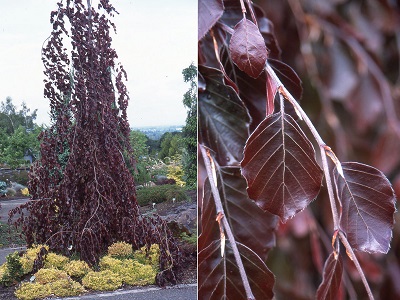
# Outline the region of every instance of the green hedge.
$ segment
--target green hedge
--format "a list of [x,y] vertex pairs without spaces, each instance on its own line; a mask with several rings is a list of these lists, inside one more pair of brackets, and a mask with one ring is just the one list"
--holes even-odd
[[168,200],[171,201],[174,197],[176,202],[186,200],[187,196],[184,188],[176,185],[161,185],[157,186],[143,188],[137,191],[137,201],[140,206],[144,206],[153,203],[159,203],[164,202]]

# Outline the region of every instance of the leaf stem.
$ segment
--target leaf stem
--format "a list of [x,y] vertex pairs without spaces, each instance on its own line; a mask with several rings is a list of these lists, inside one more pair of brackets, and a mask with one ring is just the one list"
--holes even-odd
[[332,213],[334,226],[334,230],[339,230],[339,218],[335,200],[332,185],[328,164],[326,157],[326,145],[316,129],[307,115],[302,108],[290,93],[284,86],[270,65],[266,62],[266,70],[269,75],[278,83],[280,93],[293,105],[297,113],[301,115],[301,117],[304,121],[310,130],[312,134],[316,140],[319,146],[321,154],[321,158],[329,197]]
[[339,235],[340,239],[345,247],[348,255],[353,262],[357,269],[361,277],[361,279],[367,292],[368,296],[370,300],[374,300],[374,297],[368,283],[363,271],[353,250],[351,246],[346,237],[342,231],[339,231]]
[[246,10],[245,5],[243,0],[240,0],[241,7],[243,15],[243,18],[247,17],[246,16],[247,11]]
[[254,12],[252,4],[250,0],[246,0],[247,3],[249,8],[252,19],[255,25],[257,25],[258,28],[258,26],[257,19]]
[[302,118],[310,130],[317,142],[319,146],[321,154],[321,158],[330,202],[332,213],[334,226],[334,230],[338,232],[341,240],[345,247],[348,254],[355,265],[361,277],[369,297],[369,299],[374,299],[370,288],[363,271],[352,249],[352,248],[343,232],[339,228],[339,218],[335,200],[333,191],[333,187],[330,175],[329,168],[326,156],[330,156],[335,164],[340,166],[340,161],[336,159],[336,156],[332,150],[324,142],[309,118],[302,108],[290,93],[284,86],[274,71],[268,63],[266,63],[266,72],[278,83],[279,91],[294,107],[296,111]]
[[216,208],[216,213],[217,215],[221,214],[223,227],[230,242],[233,252],[239,271],[242,280],[246,295],[247,299],[252,300],[256,300],[252,292],[244,267],[243,263],[241,259],[239,251],[237,247],[235,239],[229,224],[225,216],[223,207],[219,192],[218,193],[217,185],[214,179],[213,170],[215,167],[215,165],[213,169],[212,163],[213,161],[209,151],[204,146],[200,144],[199,146],[203,159],[206,169],[211,188],[212,193]]

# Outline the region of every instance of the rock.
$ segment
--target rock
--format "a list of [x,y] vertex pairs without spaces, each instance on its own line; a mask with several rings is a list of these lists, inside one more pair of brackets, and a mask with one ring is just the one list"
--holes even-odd
[[180,236],[184,232],[189,235],[196,233],[197,225],[197,209],[196,204],[190,204],[192,205],[178,207],[172,212],[162,217],[167,223],[174,236]]

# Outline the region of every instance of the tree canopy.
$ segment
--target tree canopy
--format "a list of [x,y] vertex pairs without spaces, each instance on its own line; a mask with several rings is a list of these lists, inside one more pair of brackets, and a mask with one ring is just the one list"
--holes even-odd
[[43,129],[35,123],[37,109],[35,109],[32,113],[24,102],[18,111],[18,107],[14,105],[11,98],[8,96],[5,102],[1,102],[0,113],[0,164],[13,168],[17,168],[26,164],[25,155],[31,155],[34,161],[39,155],[39,145],[38,136]]
[[190,83],[190,87],[183,97],[183,103],[187,110],[187,116],[185,125],[183,128],[183,143],[185,151],[184,150],[183,157],[184,178],[188,187],[196,187],[197,179],[197,69],[193,63],[182,71],[183,77],[185,82]]

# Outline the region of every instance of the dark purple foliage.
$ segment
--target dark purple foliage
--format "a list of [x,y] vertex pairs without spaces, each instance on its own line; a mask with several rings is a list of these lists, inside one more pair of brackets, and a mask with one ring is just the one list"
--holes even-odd
[[[398,281],[399,267],[390,267],[384,287],[381,265],[396,266],[399,259],[393,251],[386,262],[381,256],[365,258],[366,252],[388,253],[394,229],[395,194],[389,181],[383,173],[365,164],[339,162],[347,156],[362,160],[372,160],[400,186],[399,159],[400,122],[396,114],[399,108],[395,100],[397,92],[380,68],[391,70],[393,82],[398,81],[398,47],[396,33],[398,5],[384,1],[338,1],[324,1],[317,4],[312,0],[290,1],[244,1],[224,0],[222,6],[207,6],[211,11],[199,10],[199,23],[203,30],[199,38],[199,147],[207,176],[202,184],[202,195],[199,244],[199,299],[268,299],[273,297],[285,299],[323,299],[372,298],[380,288],[385,300],[392,290],[399,296]],[[266,265],[258,264],[258,257],[278,274],[276,282]],[[277,215],[283,222],[275,228]],[[280,247],[274,252],[275,237]],[[316,156],[313,145],[318,147],[320,155]],[[325,143],[325,139],[336,146],[331,148]],[[399,239],[393,236],[398,249]],[[323,259],[329,255],[323,268]],[[302,108],[298,105],[302,96]],[[297,76],[298,69],[304,72]],[[206,27],[203,20],[209,20]]]
[[[130,130],[126,114],[129,98],[124,82],[128,79],[122,64],[116,63],[117,53],[111,46],[110,30],[116,27],[109,19],[117,12],[108,0],[101,0],[97,8],[86,5],[78,0],[72,1],[68,0],[57,3],[58,10],[51,13],[51,22],[53,29],[42,50],[42,58],[45,68],[45,84],[44,95],[50,102],[52,124],[41,136],[41,157],[32,167],[30,174],[29,188],[32,198],[24,207],[28,210],[29,216],[23,216],[16,222],[23,225],[23,232],[29,245],[36,243],[46,243],[53,250],[66,254],[79,253],[81,258],[91,264],[95,264],[111,243],[122,240],[133,244],[134,248],[159,244],[161,249],[160,267],[162,271],[157,278],[160,284],[174,277],[170,271],[178,262],[178,249],[165,223],[158,217],[150,218],[141,216],[136,199],[135,184],[129,168],[135,167],[129,137]],[[65,47],[68,40],[72,46],[70,54]]]

